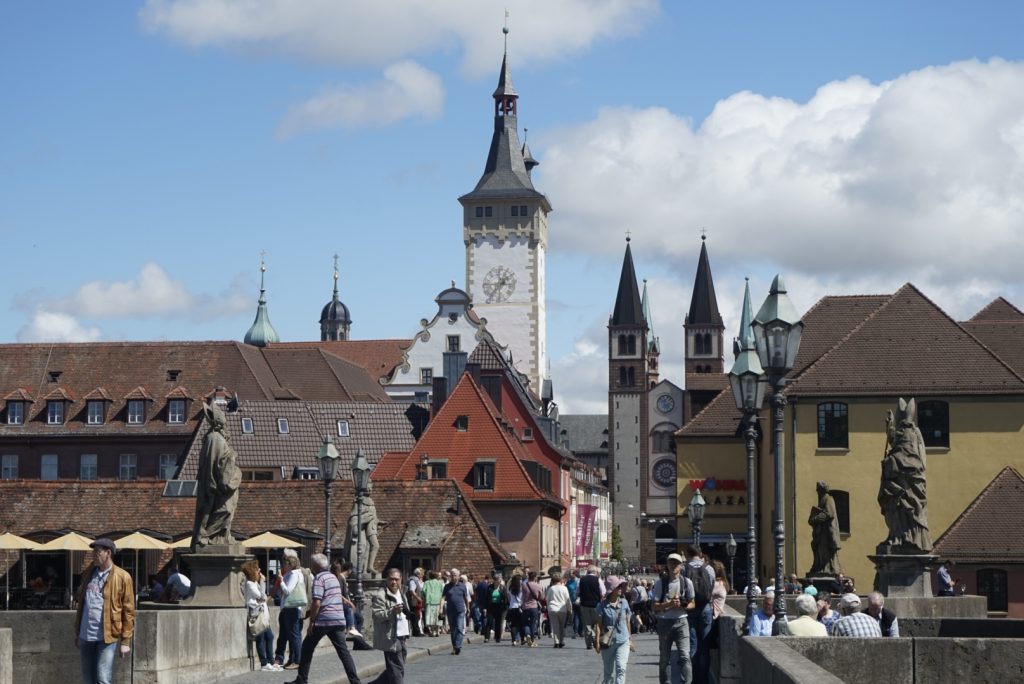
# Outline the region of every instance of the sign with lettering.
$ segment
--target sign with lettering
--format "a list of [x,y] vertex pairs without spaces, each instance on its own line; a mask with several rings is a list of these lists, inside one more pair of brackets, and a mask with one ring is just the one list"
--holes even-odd
[[576,532],[576,541],[575,554],[577,557],[589,554],[593,547],[593,537],[596,518],[597,506],[586,504],[577,504]]
[[746,479],[719,479],[712,477],[704,479],[693,479],[689,481],[689,487],[693,490],[701,489],[704,494],[710,491],[746,491]]

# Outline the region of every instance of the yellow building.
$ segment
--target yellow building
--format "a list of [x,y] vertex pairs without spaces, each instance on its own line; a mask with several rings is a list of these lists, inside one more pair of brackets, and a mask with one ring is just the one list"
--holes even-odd
[[[891,296],[824,297],[804,315],[805,328],[800,352],[785,390],[783,507],[786,530],[785,570],[804,576],[812,565],[810,511],[817,502],[816,481],[827,481],[836,500],[842,539],[839,559],[845,573],[855,579],[859,591],[870,590],[875,568],[867,557],[887,535],[877,499],[885,440],[885,412],[896,411],[899,397],[916,399],[919,423],[927,448],[928,523],[934,541],[1005,466],[1024,467],[1024,377],[1011,352],[1024,346],[1024,313],[999,299],[968,322],[958,324],[909,283]],[[737,431],[740,415],[728,390],[677,433],[679,529],[689,529],[683,514],[696,486],[703,482],[707,506],[703,530],[715,536],[733,534],[741,547],[737,559],[737,584],[745,574],[746,506],[732,505],[717,484],[722,480],[746,480],[745,446]],[[758,574],[763,578],[773,573],[775,547],[771,536],[774,484],[768,400],[759,421],[764,435],[757,445]],[[1002,357],[980,340],[988,334],[1001,346]],[[711,547],[712,557],[724,557],[724,548]],[[715,478],[715,488],[708,488],[707,478]]]

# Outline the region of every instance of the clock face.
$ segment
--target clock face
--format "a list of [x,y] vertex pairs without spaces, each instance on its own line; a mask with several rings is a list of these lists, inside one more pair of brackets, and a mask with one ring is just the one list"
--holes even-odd
[[483,284],[483,291],[486,296],[486,303],[492,303],[503,302],[508,300],[515,290],[517,282],[516,274],[510,269],[504,266],[496,266],[487,272]]
[[657,408],[661,413],[666,414],[672,411],[675,406],[675,402],[672,396],[668,394],[661,394],[657,400]]
[[675,486],[677,478],[676,471],[676,462],[672,459],[661,459],[655,463],[653,470],[653,479],[659,485],[666,488],[670,488]]

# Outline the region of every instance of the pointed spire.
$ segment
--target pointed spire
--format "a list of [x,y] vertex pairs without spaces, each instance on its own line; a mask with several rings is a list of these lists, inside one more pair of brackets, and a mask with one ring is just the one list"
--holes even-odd
[[694,284],[689,312],[685,322],[690,325],[722,325],[722,320],[718,307],[709,259],[706,247],[706,235],[701,235],[702,240],[697,271]]
[[745,351],[756,350],[756,343],[751,325],[754,315],[751,302],[749,286],[749,278],[745,278],[745,289],[742,307],[739,331],[734,348],[734,357]]
[[528,129],[524,126],[524,142],[521,151],[524,160],[524,164],[528,173],[531,173],[534,168],[540,164],[533,156],[528,145]]
[[261,260],[260,265],[261,277],[260,292],[257,313],[254,321],[244,337],[244,343],[260,347],[264,347],[269,343],[279,342],[279,336],[270,322],[265,294],[265,275],[266,269],[264,257],[266,252],[261,252]]
[[647,283],[647,279],[643,279],[642,302],[642,308],[644,319],[647,324],[649,332],[652,336],[654,331],[653,322],[650,310]]
[[619,283],[617,296],[610,324],[615,325],[643,327],[645,324],[642,305],[630,246],[630,238],[626,237],[627,243]]

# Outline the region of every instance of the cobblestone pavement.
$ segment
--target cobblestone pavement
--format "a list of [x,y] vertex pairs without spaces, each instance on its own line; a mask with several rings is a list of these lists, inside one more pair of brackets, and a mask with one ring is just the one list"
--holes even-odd
[[[513,647],[506,638],[499,644],[482,642],[480,635],[468,634],[461,655],[453,656],[449,637],[411,639],[408,643],[408,656],[405,679],[407,684],[476,684],[493,681],[556,682],[560,684],[600,684],[602,672],[602,662],[599,655],[585,649],[583,639],[566,639],[565,649],[554,649],[551,637],[542,638],[537,648]],[[627,683],[632,684],[649,684],[657,681],[658,648],[656,634],[640,634],[635,637],[638,651],[631,655],[627,672]],[[348,681],[332,647],[317,650],[310,673],[310,684],[344,684]],[[296,671],[275,673],[255,671],[247,674],[219,680],[226,684],[281,684],[295,680]],[[378,651],[360,651],[353,653],[359,674],[364,682],[372,680],[383,668],[383,657]]]

